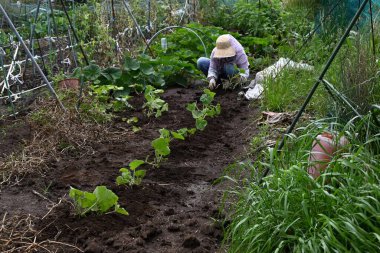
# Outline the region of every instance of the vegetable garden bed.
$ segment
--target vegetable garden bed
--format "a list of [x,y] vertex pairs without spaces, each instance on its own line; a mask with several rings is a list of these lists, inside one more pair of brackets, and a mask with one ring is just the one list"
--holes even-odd
[[[220,115],[209,120],[206,128],[189,137],[184,141],[173,140],[170,147],[171,153],[158,169],[142,164],[147,173],[141,185],[129,187],[115,185],[115,179],[119,173],[119,169],[135,159],[145,159],[147,155],[155,156],[150,142],[159,136],[158,129],[162,128],[177,129],[194,126],[194,120],[190,112],[186,110],[186,104],[198,100],[203,93],[200,89],[171,88],[161,96],[169,105],[169,111],[164,113],[160,118],[147,118],[140,109],[128,111],[113,121],[108,131],[115,132],[112,138],[106,138],[91,147],[91,152],[80,154],[73,152],[61,152],[59,156],[48,162],[48,168],[43,175],[38,173],[29,174],[16,185],[7,185],[2,188],[0,198],[0,212],[3,223],[14,217],[22,217],[31,213],[34,234],[25,234],[25,238],[10,240],[8,245],[0,249],[5,250],[28,245],[26,236],[36,236],[35,250],[43,252],[43,247],[54,252],[144,252],[216,252],[219,248],[223,234],[218,220],[221,191],[225,186],[212,183],[221,176],[225,167],[240,157],[249,143],[249,139],[256,131],[256,126],[253,122],[259,115],[258,109],[253,107],[246,101],[237,99],[237,92],[218,91],[215,100],[221,104],[222,111]],[[70,186],[92,192],[97,185],[105,185],[119,196],[119,204],[129,212],[129,216],[112,213],[101,215],[89,214],[82,218],[75,216],[74,209],[67,195]],[[0,138],[0,154],[7,154],[10,138],[15,138],[26,143],[32,139],[36,129],[32,129],[18,135],[9,131],[18,131],[18,128],[8,128],[5,133],[9,138]],[[140,120],[135,124],[142,129],[134,133],[124,119],[136,116]],[[141,108],[144,96],[140,95],[129,101],[137,108]],[[7,230],[0,230],[0,240],[5,237]],[[24,121],[20,120],[23,129],[31,128]]]

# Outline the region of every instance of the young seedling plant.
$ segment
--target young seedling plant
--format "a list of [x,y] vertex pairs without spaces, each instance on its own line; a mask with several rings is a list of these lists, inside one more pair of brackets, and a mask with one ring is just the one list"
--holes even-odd
[[146,100],[146,101],[143,106],[145,110],[147,116],[149,117],[153,115],[157,118],[161,116],[163,112],[168,111],[168,104],[158,96],[164,92],[165,91],[161,89],[157,89],[150,85],[145,86],[144,96]]
[[[71,187],[69,194],[69,196],[73,199],[76,211],[79,216],[83,216],[90,212],[95,212],[98,214],[103,214],[109,212],[114,212],[119,213],[125,215],[129,215],[127,211],[118,204],[118,197],[115,193],[108,189],[104,186],[97,186],[92,193],[86,191],[82,191]],[[109,211],[112,207],[114,211]]]
[[214,99],[215,93],[209,90],[210,89],[205,89],[200,99],[200,101],[202,104],[202,108],[200,109],[197,104],[197,102],[195,102],[187,104],[187,105],[186,109],[191,112],[193,117],[196,121],[196,129],[202,131],[204,130],[207,125],[207,122],[206,117],[213,117],[220,114],[221,112],[221,107],[219,103],[216,105],[212,105],[212,103]]
[[121,185],[125,185],[130,186],[137,185],[141,184],[142,179],[144,178],[146,174],[146,170],[136,170],[137,168],[145,163],[145,161],[141,160],[135,160],[131,162],[130,162],[127,169],[126,167],[120,169],[121,175],[116,178],[116,184],[120,186]]
[[164,128],[159,130],[160,134],[160,136],[156,139],[151,142],[151,144],[155,151],[155,158],[153,162],[151,163],[153,166],[158,168],[163,160],[171,153],[170,147],[170,143],[172,139],[185,140],[186,137],[190,134],[190,135],[195,133],[196,129],[194,128],[190,129],[186,128],[179,129],[178,131],[171,131]]

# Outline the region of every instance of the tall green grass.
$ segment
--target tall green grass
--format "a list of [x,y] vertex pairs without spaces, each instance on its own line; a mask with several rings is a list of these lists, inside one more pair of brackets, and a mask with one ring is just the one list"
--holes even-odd
[[[241,186],[237,185],[229,192],[229,196],[235,204],[227,215],[229,224],[225,232],[225,243],[228,247],[228,252],[356,252],[380,252],[380,167],[379,156],[380,136],[378,127],[373,126],[370,116],[363,119],[354,119],[344,127],[336,124],[325,124],[322,120],[297,131],[297,135],[288,136],[287,144],[281,152],[271,149],[264,153],[265,159],[245,168],[253,177]],[[309,152],[312,142],[316,135],[327,128],[341,131],[337,135],[344,135],[349,139],[350,144],[341,149],[333,158],[326,171],[316,180],[307,174]],[[261,185],[257,185],[257,172],[270,167],[271,175],[267,177]]]
[[[314,71],[290,69],[284,69],[274,78],[267,78],[263,84],[264,89],[262,103],[263,110],[278,111],[280,112],[285,111],[294,111],[299,109],[313,85],[314,85],[315,81],[316,72]],[[327,108],[326,109],[328,99],[324,90],[318,89],[307,109],[318,115],[325,115]]]

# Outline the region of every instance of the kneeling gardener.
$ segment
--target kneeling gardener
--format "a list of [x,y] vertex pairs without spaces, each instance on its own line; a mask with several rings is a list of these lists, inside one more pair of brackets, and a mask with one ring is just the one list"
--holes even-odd
[[[218,37],[216,41],[216,46],[213,50],[211,54],[211,59],[204,57],[199,58],[197,62],[197,67],[206,75],[209,82],[209,88],[213,89],[217,87],[217,84],[221,84],[221,79],[228,79],[232,78],[236,79],[238,83],[243,83],[247,81],[249,74],[249,65],[248,58],[242,46],[233,36],[229,34],[225,34]],[[243,69],[245,73],[240,73],[238,69]]]

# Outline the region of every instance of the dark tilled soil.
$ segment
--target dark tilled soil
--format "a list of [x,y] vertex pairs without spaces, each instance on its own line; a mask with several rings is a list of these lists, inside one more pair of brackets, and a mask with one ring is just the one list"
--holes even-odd
[[[144,166],[149,172],[141,185],[130,188],[116,186],[114,182],[119,169],[135,159],[145,159],[147,155],[153,156],[153,151],[149,143],[159,135],[158,130],[163,127],[174,130],[184,127],[194,127],[194,119],[185,108],[187,103],[198,100],[202,92],[196,89],[172,88],[161,97],[169,103],[169,111],[159,118],[148,119],[138,110],[121,116],[126,118],[137,116],[141,121],[136,124],[143,129],[136,133],[130,131],[117,141],[105,141],[93,147],[94,153],[80,158],[67,154],[51,165],[51,170],[44,176],[26,177],[19,185],[4,187],[0,193],[0,213],[21,214],[29,213],[38,217],[43,217],[51,205],[48,201],[34,194],[33,190],[42,193],[49,199],[55,202],[61,197],[68,193],[69,186],[91,191],[98,185],[105,185],[119,196],[119,203],[129,211],[129,216],[110,214],[100,216],[92,215],[83,218],[75,217],[72,205],[65,201],[57,207],[45,218],[36,220],[35,229],[41,231],[38,235],[39,242],[47,239],[75,245],[86,252],[219,252],[223,232],[217,222],[222,186],[213,184],[214,180],[221,176],[225,167],[242,157],[248,148],[249,140],[256,131],[256,126],[253,122],[258,116],[258,110],[249,106],[247,101],[237,99],[237,92],[217,91],[216,101],[222,105],[222,115],[210,120],[204,132],[199,132],[184,141],[173,141],[171,145],[172,153],[158,170]],[[13,145],[9,139],[0,140],[0,152],[3,156],[9,153],[2,144]],[[112,127],[116,129],[130,129],[129,125],[119,119]],[[60,252],[78,252],[74,249],[57,243],[56,250]],[[14,139],[21,140],[29,135],[28,128],[24,125],[23,132],[7,136],[18,135]],[[143,101],[140,97],[131,101],[138,109]]]

